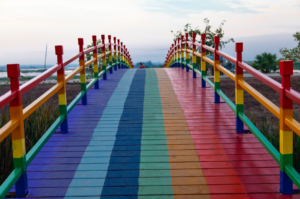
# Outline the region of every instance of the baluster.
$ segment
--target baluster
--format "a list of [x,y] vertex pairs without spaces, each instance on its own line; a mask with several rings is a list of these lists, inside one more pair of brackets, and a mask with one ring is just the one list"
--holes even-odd
[[94,70],[94,77],[96,80],[94,87],[95,89],[99,89],[99,83],[98,70],[98,66],[97,51],[98,51],[97,48],[97,36],[95,35],[92,36],[93,44],[93,45],[95,48],[93,51],[93,58],[96,59],[93,64]]
[[172,66],[170,67],[174,67],[175,58],[175,54],[174,51],[175,53],[174,44],[172,44],[172,49],[171,47],[172,51],[172,55],[171,53],[172,57]]
[[105,35],[101,35],[102,42],[103,46],[102,48],[102,52],[104,55],[102,58],[102,70],[104,71],[103,76],[103,80],[107,80],[107,76],[106,65],[106,52],[105,39]]
[[125,67],[123,66],[124,62],[123,64],[124,53],[123,55],[124,51],[123,46],[123,42],[121,42],[121,69],[122,69]]
[[[189,66],[188,68],[189,60],[189,52],[187,51],[189,48],[189,47],[188,43],[184,44],[186,45],[186,72],[189,72]],[[188,42],[188,38],[189,36],[187,32],[185,36],[186,36],[186,42]]]
[[114,70],[117,70],[117,52],[116,41],[116,37],[113,38],[114,42]]
[[285,96],[285,90],[290,91],[291,75],[293,75],[293,61],[280,61],[280,74],[282,77],[282,86],[280,94],[280,137],[279,141],[280,145],[280,190],[282,194],[293,194],[293,183],[292,181],[285,172],[285,166],[289,164],[293,167],[293,132],[285,123],[285,118],[293,118],[293,101]]
[[65,74],[65,72],[63,64],[63,46],[55,46],[55,53],[57,56],[57,64],[62,64],[62,68],[57,71],[57,82],[63,84],[63,86],[58,92],[59,103],[59,107],[60,117],[61,117],[65,118],[60,127],[61,131],[61,134],[66,134],[68,133],[68,129],[67,110],[66,89]]
[[120,40],[119,39],[117,40],[118,44],[118,69],[122,68],[121,67],[121,59],[120,55],[121,57],[120,50]]
[[84,94],[82,98],[82,105],[87,105],[87,100],[86,83],[86,77],[85,60],[85,55],[83,51],[83,48],[84,42],[83,38],[79,38],[78,40],[79,48],[79,52],[83,54],[79,57],[79,64],[82,69],[80,72],[81,91],[81,93],[85,93]]
[[243,69],[239,66],[238,65],[239,62],[242,62],[242,55],[243,47],[243,43],[237,43],[235,44],[235,48],[237,59],[237,60],[235,64],[235,78],[236,76],[235,83],[235,93],[236,111],[236,130],[238,134],[243,134],[244,132],[244,125],[242,121],[239,117],[239,113],[243,113],[244,111],[244,94],[243,89],[238,83],[239,80],[243,80]]
[[108,35],[109,45],[109,52],[110,50],[109,57],[109,64],[110,68],[109,71],[111,75],[113,72],[112,59],[112,55],[111,40],[111,35]]
[[220,57],[217,53],[218,50],[219,52],[219,44],[220,40],[219,36],[215,36],[214,39],[215,46],[214,55],[214,85],[215,89],[214,98],[214,103],[220,103],[220,97],[218,93],[216,92],[220,90],[220,71],[217,67],[220,63]]
[[10,102],[9,106],[10,108],[10,120],[19,120],[19,124],[17,128],[13,130],[11,134],[12,142],[13,157],[14,169],[21,168],[22,173],[20,177],[15,184],[16,196],[22,198],[20,197],[25,197],[28,193],[28,186],[26,166],[26,151],[25,140],[24,123],[23,110],[22,99],[22,95],[19,89],[20,68],[19,64],[7,64],[7,75],[10,79],[11,93],[17,92],[16,98]]
[[126,52],[127,54],[126,50],[127,52],[126,45],[124,45],[124,68],[127,68],[126,61],[126,55],[127,57]]
[[180,46],[179,41],[180,43],[180,39],[178,36],[177,41],[177,68],[181,67],[180,66]]
[[183,42],[184,38],[184,35],[181,35],[181,68],[184,69],[184,50],[183,52],[184,46],[184,42],[183,44],[184,40]]
[[196,78],[196,73],[195,71],[197,64],[195,50],[196,52],[196,45],[194,44],[195,42],[196,34],[194,31],[192,34],[193,42],[192,49],[193,47],[192,51],[193,51],[192,57],[193,55],[192,59],[193,63],[193,78]]
[[176,42],[175,40],[173,46],[172,44],[173,50],[173,67],[176,67]]
[[201,45],[202,43],[201,48],[201,77],[202,75],[201,80],[201,86],[202,88],[206,88],[206,81],[204,79],[206,76],[206,60],[205,62],[204,58],[206,55],[206,51],[204,47],[203,47],[205,44],[205,39],[206,35],[205,34],[201,34]]

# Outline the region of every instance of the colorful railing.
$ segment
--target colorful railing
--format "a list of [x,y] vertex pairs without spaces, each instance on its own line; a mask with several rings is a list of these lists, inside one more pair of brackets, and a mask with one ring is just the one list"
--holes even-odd
[[[196,78],[196,74],[200,75],[201,79],[201,87],[206,88],[206,82],[215,90],[214,99],[214,103],[220,103],[220,96],[236,114],[236,130],[239,134],[244,132],[244,123],[262,144],[280,166],[280,191],[284,194],[293,194],[293,182],[300,189],[300,175],[293,167],[293,131],[300,137],[300,123],[293,119],[293,102],[300,104],[300,94],[290,87],[291,77],[293,73],[293,61],[280,61],[280,74],[282,77],[282,84],[281,84],[260,72],[242,61],[243,43],[235,43],[236,58],[233,57],[219,50],[219,44],[220,40],[218,36],[214,37],[215,49],[205,45],[205,34],[201,34],[201,43],[195,43],[196,33],[192,33],[192,43],[188,39],[189,36],[187,32],[184,39],[184,35],[177,39],[168,52],[164,67],[186,67],[186,71],[193,70],[193,78]],[[246,91],[257,100],[280,120],[280,148],[279,153],[274,147],[248,118],[244,113],[244,90]],[[243,69],[250,74],[276,91],[280,94],[280,108],[273,103],[252,87],[243,80]],[[222,72],[235,82],[235,105],[220,89],[220,71]],[[235,75],[220,64],[220,56],[235,64]],[[206,76],[206,62],[212,65],[214,70],[214,84]],[[201,72],[196,67],[196,56],[201,57]],[[214,54],[214,60],[209,59],[206,55],[206,50]],[[189,53],[192,53],[192,65],[189,64]],[[196,46],[200,47],[202,53],[196,52]],[[193,47],[190,49],[190,44]]]
[[[96,45],[97,40],[97,36],[92,36],[93,47],[85,50],[83,49],[84,42],[82,38],[78,38],[79,49],[79,53],[63,63],[63,46],[55,46],[55,52],[57,56],[57,64],[46,71],[20,86],[19,85],[20,69],[19,64],[7,64],[7,74],[10,79],[11,90],[0,97],[0,109],[9,104],[10,110],[10,121],[0,129],[0,142],[11,134],[12,138],[14,170],[0,187],[0,198],[4,198],[11,188],[15,185],[16,197],[24,197],[28,194],[27,181],[27,175],[26,168],[31,162],[52,135],[59,126],[62,134],[68,133],[68,121],[67,117],[70,112],[81,99],[83,105],[87,105],[87,91],[94,85],[95,89],[99,89],[99,78],[103,77],[103,80],[107,80],[107,70],[111,73],[115,70],[122,68],[131,68],[133,67],[130,55],[125,45],[118,39],[116,44],[116,37],[113,38],[114,43],[112,45],[110,34],[108,38],[109,43],[105,43],[105,35],[101,35],[102,44]],[[57,119],[28,153],[26,155],[24,124],[24,120],[28,117],[52,96],[56,93],[58,93],[59,103],[59,109],[60,115]],[[55,73],[57,71],[57,84],[55,85],[25,108],[23,110],[22,101],[22,95]],[[81,93],[67,106],[66,95],[66,83],[71,79],[80,72]],[[79,58],[79,67],[72,71],[69,75],[65,76],[65,72],[64,67]],[[86,67],[91,64],[94,66],[94,78],[88,85],[86,82]],[[85,61],[85,54],[93,52],[93,57],[90,61]],[[98,72],[98,60],[102,58],[102,71]],[[98,55],[96,51],[101,47],[102,53]],[[109,61],[108,66],[106,62],[107,55]],[[111,59],[114,54],[114,60]],[[114,50],[111,49],[113,45]]]

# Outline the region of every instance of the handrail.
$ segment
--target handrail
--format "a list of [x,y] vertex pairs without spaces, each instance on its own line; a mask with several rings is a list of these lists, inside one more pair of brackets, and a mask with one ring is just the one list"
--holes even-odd
[[[18,128],[24,121],[27,118],[50,98],[55,94],[59,93],[60,116],[57,119],[34,146],[26,155],[25,147],[23,143],[13,148],[13,153],[20,153],[20,149],[26,159],[23,165],[16,167],[11,174],[0,187],[0,198],[4,198],[15,183],[16,187],[20,187],[15,195],[18,197],[25,197],[27,188],[16,183],[20,177],[26,179],[20,180],[21,184],[23,180],[27,180],[27,176],[21,175],[26,171],[27,167],[34,158],[59,126],[61,125],[61,129],[62,133],[67,133],[68,129],[66,124],[67,120],[66,119],[69,112],[73,109],[80,99],[83,101],[87,99],[87,91],[95,84],[95,89],[99,89],[99,79],[109,71],[112,73],[113,65],[115,70],[122,68],[131,68],[133,67],[129,52],[128,51],[124,44],[116,44],[116,38],[114,38],[114,44],[112,44],[110,40],[111,36],[109,34],[109,43],[96,45],[96,36],[93,36],[93,46],[87,49],[83,50],[83,39],[78,39],[78,41],[80,52],[66,61],[62,61],[63,50],[63,46],[56,46],[55,48],[58,64],[57,64],[25,83],[19,87],[20,68],[18,64],[7,65],[8,69],[8,77],[10,78],[11,86],[14,90],[9,91],[0,97],[0,109],[9,103],[13,102],[10,108],[16,106],[21,110],[16,114],[20,114],[19,117],[13,118],[0,129],[0,142],[8,136],[9,136],[13,130],[20,137],[25,137],[25,133],[22,128]],[[55,73],[57,73],[57,84],[56,84],[26,107],[22,110],[22,95]],[[78,74],[80,72],[81,92],[67,107],[66,102],[65,84]],[[94,79],[86,86],[85,69],[89,64],[94,64]],[[78,59],[79,57],[79,67],[75,68],[70,74],[66,76],[63,69],[69,64]],[[107,54],[110,61],[107,66],[100,72],[98,72],[98,59],[106,60]],[[87,61],[84,58],[85,54],[89,53],[93,51],[93,58]],[[96,54],[99,48],[105,51],[99,55]],[[115,58],[112,64],[112,53],[115,53]],[[111,46],[118,46],[113,51]],[[105,46],[109,46],[109,50],[105,50]]]
[[[177,44],[172,47],[167,55],[165,63],[165,67],[177,67],[185,64],[187,73],[189,69],[193,70],[193,78],[196,78],[196,74],[200,75],[201,79],[201,87],[206,87],[206,82],[215,90],[215,103],[220,103],[220,97],[224,100],[237,116],[236,121],[236,127],[237,133],[243,133],[244,123],[262,144],[280,166],[282,172],[286,173],[299,189],[300,187],[300,175],[293,167],[289,157],[283,161],[284,155],[293,155],[293,150],[292,131],[300,137],[300,123],[292,117],[293,102],[300,104],[300,93],[290,88],[290,77],[293,73],[293,61],[280,61],[280,74],[282,77],[282,84],[269,77],[242,61],[243,43],[236,43],[236,58],[229,55],[219,50],[220,39],[217,35],[214,39],[214,48],[205,45],[205,34],[201,34],[201,44],[194,41],[197,33],[192,33],[193,42],[187,41],[183,41],[183,36],[178,40]],[[243,113],[243,90],[246,91],[280,120],[280,151],[277,151],[274,147]],[[244,70],[280,94],[280,108],[243,80],[243,70]],[[236,104],[233,104],[229,98],[220,90],[220,71],[234,81],[236,86],[235,90],[236,94]],[[292,183],[284,179],[280,179],[282,194],[288,194],[292,193]],[[235,64],[235,75],[220,64],[220,56]],[[214,84],[206,76],[206,63],[212,64],[214,71]],[[201,72],[196,67],[196,56],[201,57]],[[209,59],[206,55],[206,49],[214,54],[214,60]],[[192,53],[193,59],[193,65],[189,65],[189,53]],[[195,46],[200,47],[201,53],[196,51]],[[193,46],[193,50],[190,50],[189,44]],[[186,59],[184,60],[184,52],[186,52]],[[186,40],[189,36],[186,32]],[[187,44],[186,49],[182,45]],[[284,182],[289,185],[283,186]]]
[[267,76],[260,72],[255,69],[244,62],[239,62],[238,65],[250,74],[252,75],[261,81],[266,84],[273,89],[278,92],[280,92],[281,85],[276,81]]
[[37,85],[49,77],[62,68],[62,65],[60,64],[54,66],[37,76],[20,86],[20,90],[22,94],[24,94]]

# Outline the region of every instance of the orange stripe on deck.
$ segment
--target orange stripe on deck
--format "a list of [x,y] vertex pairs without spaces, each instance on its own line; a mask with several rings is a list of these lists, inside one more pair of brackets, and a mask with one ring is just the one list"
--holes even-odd
[[[185,118],[184,113],[182,109],[175,93],[171,82],[168,75],[164,69],[156,69],[160,94],[162,105],[164,120],[164,124],[167,140],[167,144],[169,151],[169,160],[171,168],[172,185],[174,195],[190,195],[194,194],[205,195],[209,194],[209,190],[207,186],[206,180],[203,176],[203,172],[199,160],[196,149],[195,149],[193,140],[189,131],[188,125]],[[174,198],[187,198],[187,196],[182,197],[178,196],[174,196]],[[205,196],[205,198],[210,199],[210,196]],[[178,176],[181,178],[174,178]],[[180,152],[177,150],[180,149]]]

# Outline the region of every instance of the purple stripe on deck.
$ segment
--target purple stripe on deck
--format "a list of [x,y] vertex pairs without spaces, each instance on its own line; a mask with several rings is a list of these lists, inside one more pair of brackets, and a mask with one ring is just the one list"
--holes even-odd
[[[100,80],[99,85],[100,89],[96,90],[93,88],[89,90],[87,94],[88,100],[88,106],[82,106],[80,101],[73,109],[68,116],[70,127],[68,134],[56,134],[52,137],[51,137],[42,150],[28,167],[28,179],[30,180],[35,179],[34,183],[43,183],[45,179],[52,179],[53,186],[62,188],[58,189],[54,191],[61,193],[57,195],[61,195],[64,196],[67,191],[68,187],[72,180],[86,148],[89,144],[89,140],[85,139],[86,141],[80,143],[80,148],[76,153],[76,158],[59,158],[60,154],[65,153],[65,150],[59,150],[59,143],[72,141],[75,136],[87,136],[91,139],[91,135],[93,130],[97,125],[101,117],[102,113],[119,82],[127,70],[118,70],[117,72],[109,76],[107,81]],[[36,190],[38,189],[31,188],[32,183],[29,183],[29,191],[36,196],[40,195],[44,196],[48,194],[43,193],[42,189]],[[57,167],[61,168],[68,167],[68,172],[63,172],[59,169],[54,172],[38,172],[45,170],[47,171],[49,166],[52,167]],[[49,157],[54,157],[53,163],[49,163]],[[57,146],[49,144],[50,143],[57,143]],[[44,150],[44,148],[50,148],[51,145],[51,150]],[[81,123],[82,119],[85,119],[85,123]],[[70,147],[77,147],[74,145],[70,145]],[[86,118],[92,118],[90,120]],[[88,131],[86,128],[88,125]],[[65,179],[62,182],[61,179]]]

